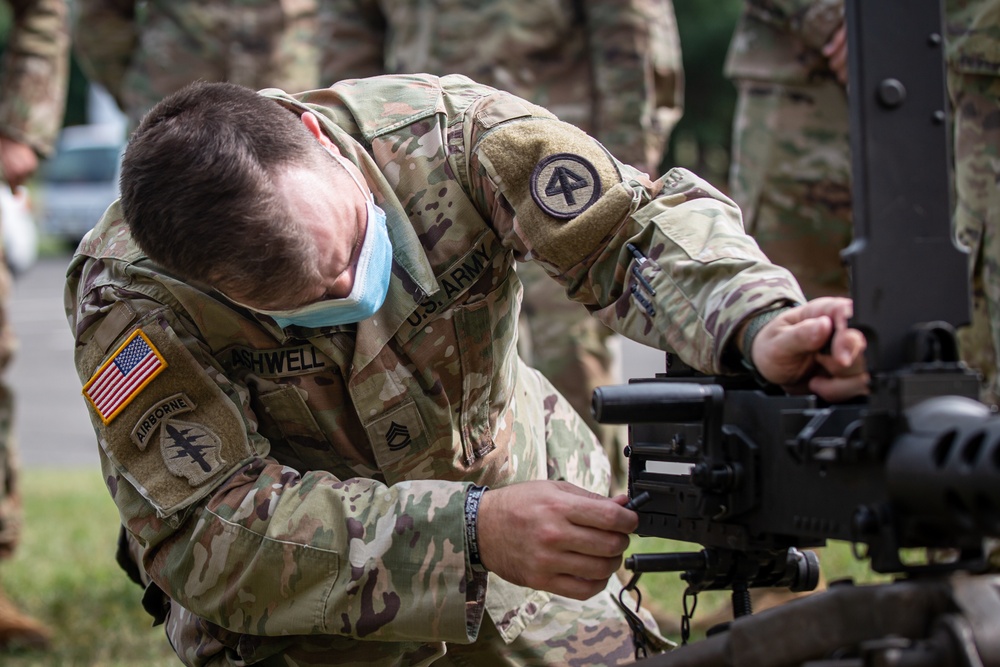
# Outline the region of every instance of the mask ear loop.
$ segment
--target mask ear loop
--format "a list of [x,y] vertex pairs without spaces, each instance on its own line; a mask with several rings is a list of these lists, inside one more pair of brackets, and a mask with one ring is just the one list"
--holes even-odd
[[363,186],[361,181],[355,176],[353,169],[357,169],[358,167],[341,155],[328,148],[324,147],[331,156],[343,167],[350,177],[355,183],[367,200],[374,202],[374,196],[372,190],[365,185]]

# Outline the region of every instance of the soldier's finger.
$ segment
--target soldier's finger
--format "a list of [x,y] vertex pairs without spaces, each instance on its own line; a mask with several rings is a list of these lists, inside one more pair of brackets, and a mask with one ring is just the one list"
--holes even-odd
[[558,575],[551,578],[549,585],[544,589],[562,596],[579,600],[586,600],[601,592],[605,587],[607,582],[607,578],[600,580],[593,580],[585,579],[568,575]]
[[840,402],[861,395],[869,394],[869,386],[870,378],[867,372],[847,377],[816,376],[809,381],[809,390],[830,402]]
[[580,498],[571,508],[566,518],[575,525],[624,534],[630,533],[638,527],[638,517],[636,513],[609,499],[597,497],[599,498]]

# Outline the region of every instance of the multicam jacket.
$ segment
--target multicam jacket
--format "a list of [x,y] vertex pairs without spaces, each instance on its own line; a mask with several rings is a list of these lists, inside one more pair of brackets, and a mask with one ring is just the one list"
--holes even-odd
[[997,76],[1000,72],[1000,0],[947,0],[945,4],[946,39],[949,66],[959,72]]
[[109,91],[134,125],[155,102],[195,80],[226,81],[254,88],[273,86],[300,91],[321,85],[318,75],[317,0],[147,0],[74,0],[73,45],[86,75]]
[[321,4],[321,34],[328,35],[322,50],[321,77],[324,82],[389,73],[463,74],[479,82],[513,93],[544,107],[600,140],[617,159],[645,170],[657,170],[670,132],[680,117],[683,103],[683,80],[680,44],[672,0],[490,0],[473,3],[420,2],[413,0],[325,0]]
[[63,118],[69,61],[68,7],[65,0],[7,0],[13,11],[12,28],[2,60],[2,78],[0,84],[0,134],[30,146],[41,155],[47,155],[52,149]]
[[[645,344],[676,351],[692,365],[710,372],[727,370],[726,347],[742,319],[777,304],[804,300],[791,275],[768,262],[742,230],[738,209],[710,184],[679,168],[654,181],[612,159],[597,142],[537,106],[458,76],[415,75],[357,80],[293,96],[274,90],[261,92],[297,114],[310,108],[321,117],[326,133],[361,170],[387,217],[393,248],[393,269],[388,299],[376,315],[354,326],[281,330],[273,321],[165,273],[134,245],[116,203],[81,245],[68,271],[66,306],[109,489],[141,554],[141,567],[162,591],[201,619],[197,631],[208,632],[247,662],[285,649],[309,634],[349,651],[347,640],[364,639],[362,651],[390,641],[397,653],[416,656],[438,642],[472,642],[485,610],[509,640],[548,597],[471,571],[463,533],[463,497],[472,482],[497,487],[531,479],[561,478],[604,493],[591,469],[603,454],[596,443],[550,427],[555,399],[515,354],[520,292],[514,261],[537,260],[577,299],[613,328]],[[628,241],[646,256],[640,263],[625,246]],[[100,387],[118,383],[111,397]]]
[[744,10],[730,45],[725,68],[727,77],[789,84],[804,83],[817,76],[832,77],[826,59],[822,54],[822,49],[843,21],[843,0],[745,0]]

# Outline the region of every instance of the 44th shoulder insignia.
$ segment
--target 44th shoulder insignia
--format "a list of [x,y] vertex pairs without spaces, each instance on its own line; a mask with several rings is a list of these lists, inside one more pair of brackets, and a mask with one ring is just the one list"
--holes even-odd
[[539,162],[532,172],[530,192],[533,199],[539,207],[553,217],[561,219],[571,219],[581,214],[596,202],[601,197],[601,183],[596,169],[592,163],[580,156],[566,153],[557,153],[549,156]]

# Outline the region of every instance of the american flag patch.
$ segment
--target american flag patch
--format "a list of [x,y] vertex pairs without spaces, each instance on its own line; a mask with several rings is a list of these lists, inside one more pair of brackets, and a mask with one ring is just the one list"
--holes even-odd
[[164,359],[141,330],[137,330],[118,349],[109,361],[99,368],[83,388],[83,393],[93,406],[105,424],[110,423],[140,392],[157,375],[165,369],[167,365]]

